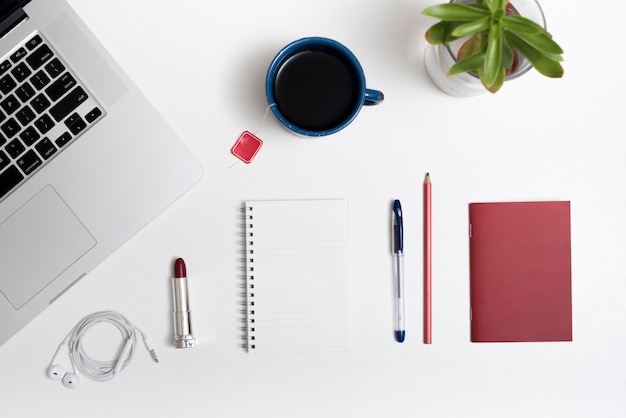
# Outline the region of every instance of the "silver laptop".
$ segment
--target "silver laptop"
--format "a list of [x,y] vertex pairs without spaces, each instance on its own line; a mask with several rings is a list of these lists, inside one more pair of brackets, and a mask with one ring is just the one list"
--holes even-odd
[[64,0],[0,0],[0,345],[8,339],[199,180],[202,175],[202,166],[143,96]]

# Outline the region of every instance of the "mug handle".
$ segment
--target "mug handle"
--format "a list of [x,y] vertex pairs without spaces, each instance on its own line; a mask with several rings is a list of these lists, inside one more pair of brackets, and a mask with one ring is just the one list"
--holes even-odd
[[363,104],[368,106],[371,105],[377,105],[381,103],[384,99],[384,95],[381,91],[370,89],[365,89],[364,94],[364,100]]

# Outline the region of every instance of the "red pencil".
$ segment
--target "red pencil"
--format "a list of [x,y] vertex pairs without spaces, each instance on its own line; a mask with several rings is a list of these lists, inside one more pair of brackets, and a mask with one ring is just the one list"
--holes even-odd
[[423,229],[424,237],[424,304],[424,344],[432,344],[432,254],[432,212],[431,208],[432,204],[431,185],[430,175],[427,172],[424,183],[423,193],[424,209],[423,207],[424,221]]

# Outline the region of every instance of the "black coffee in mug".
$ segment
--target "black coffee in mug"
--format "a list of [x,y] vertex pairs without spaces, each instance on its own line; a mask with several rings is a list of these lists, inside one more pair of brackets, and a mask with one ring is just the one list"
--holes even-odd
[[327,38],[311,37],[294,41],[279,51],[270,65],[266,78],[266,91],[268,102],[273,113],[286,128],[297,134],[309,137],[317,137],[333,134],[349,125],[364,105],[373,105],[381,103],[384,98],[381,91],[366,88],[365,78],[360,64],[350,50],[336,41]]
[[297,53],[286,60],[279,68],[274,84],[274,94],[278,108],[285,118],[294,124],[304,129],[314,131],[325,131],[338,125],[348,118],[361,99],[357,81],[353,77],[354,70],[341,58],[329,52],[318,50],[311,50]]

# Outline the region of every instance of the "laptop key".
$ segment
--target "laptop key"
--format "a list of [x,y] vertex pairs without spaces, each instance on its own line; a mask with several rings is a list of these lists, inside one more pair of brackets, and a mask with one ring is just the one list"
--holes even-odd
[[19,87],[15,90],[15,93],[20,100],[24,103],[31,99],[35,94],[35,91],[32,86],[28,83],[25,83]]
[[26,149],[23,143],[17,139],[16,139],[7,144],[6,148],[5,148],[8,154],[14,159],[16,158],[26,150]]
[[18,111],[15,115],[15,116],[22,125],[22,126],[26,126],[35,119],[36,116],[32,109],[27,105],[26,105]]
[[36,35],[25,44],[27,45],[25,45],[28,50],[31,51],[37,46],[42,43],[42,39],[40,35]]
[[82,103],[88,99],[88,96],[81,86],[77,87],[50,109],[50,114],[57,122],[62,120],[72,112]]
[[10,162],[10,158],[1,150],[0,151],[0,171],[7,167],[8,166]]
[[42,134],[44,134],[51,130],[54,126],[54,123],[50,117],[46,114],[42,116],[34,122],[34,124],[40,132]]
[[34,150],[30,150],[17,160],[17,164],[27,176],[30,174],[37,168],[42,164],[42,160],[38,157]]
[[26,58],[26,62],[30,65],[33,70],[37,70],[40,67],[53,56],[53,54],[49,47],[45,44],[43,44]]
[[66,132],[63,134],[55,140],[55,142],[58,147],[62,147],[69,143],[72,138],[72,137],[69,132]]
[[40,70],[30,78],[30,81],[33,86],[38,90],[40,90],[46,86],[50,81],[50,79],[43,70]]
[[56,101],[57,100],[70,90],[77,84],[75,79],[68,73],[64,73],[61,77],[48,87],[45,91],[52,101]]
[[20,126],[15,119],[11,118],[10,119],[0,126],[0,128],[2,131],[9,139],[14,137],[20,130]]
[[54,59],[47,64],[46,63],[45,69],[52,78],[56,78],[58,76],[64,71],[65,71],[65,67],[60,61],[58,58],[54,58]]
[[7,94],[13,90],[17,85],[17,84],[13,78],[8,74],[6,75],[0,79],[0,90],[3,94]]
[[8,169],[1,173],[0,174],[0,198],[4,197],[8,193],[24,179],[24,177],[17,168],[12,164]]
[[30,126],[21,132],[19,136],[22,141],[28,146],[30,146],[36,142],[40,137],[39,133],[31,126]]
[[0,64],[0,75],[5,73],[13,65],[7,60],[6,60],[1,63]]
[[35,145],[35,148],[43,158],[47,160],[48,159],[55,153],[56,153],[57,149],[51,141],[46,137],[39,142]]
[[86,122],[85,121],[81,119],[81,120],[75,123],[70,127],[69,128],[72,133],[72,134],[77,135],[84,130],[87,126]]
[[40,114],[48,108],[51,104],[47,97],[42,93],[43,94],[40,94],[31,101],[31,107],[39,114]]
[[19,61],[25,56],[28,54],[24,48],[19,48],[16,52],[11,55],[10,59],[15,63]]
[[100,116],[102,115],[102,111],[97,107],[93,109],[86,115],[85,114],[85,118],[88,123],[92,123],[94,121]]
[[78,135],[81,131],[87,127],[87,123],[82,119],[78,113],[73,113],[69,118],[65,119],[65,124],[74,135]]
[[11,73],[19,83],[23,81],[29,76],[33,73],[32,72],[23,62],[19,64],[12,70],[11,69]]
[[0,102],[0,105],[5,112],[9,115],[13,114],[20,106],[20,104],[16,97],[12,94],[10,94],[10,95]]

